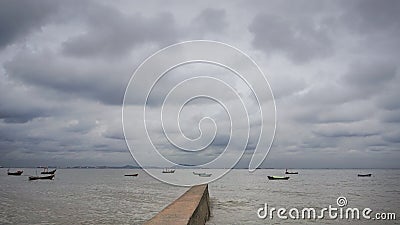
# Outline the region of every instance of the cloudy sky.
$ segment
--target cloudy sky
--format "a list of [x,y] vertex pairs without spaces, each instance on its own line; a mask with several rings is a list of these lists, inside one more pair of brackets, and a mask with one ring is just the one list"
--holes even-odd
[[[121,121],[121,110],[125,89],[135,69],[148,57],[159,49],[178,42],[199,39],[215,40],[237,47],[254,59],[266,75],[274,94],[277,108],[277,130],[274,144],[262,167],[336,167],[340,168],[369,167],[398,168],[400,159],[400,93],[398,89],[400,82],[399,60],[400,56],[400,2],[395,0],[381,1],[262,1],[222,1],[217,3],[213,1],[190,2],[181,1],[15,1],[0,1],[0,166],[21,166],[54,165],[63,166],[86,165],[116,165],[135,164],[124,140]],[[188,105],[185,119],[188,134],[202,116],[211,114],[223,128],[228,119],[222,110],[214,103],[198,100]],[[163,100],[157,93],[164,93],[169,84],[180,81],[191,69],[202,75],[216,74],[220,77],[232,77],[217,69],[189,67],[176,71],[165,80],[160,91],[150,96],[151,104],[156,106]],[[223,129],[207,153],[217,153],[228,143],[227,131]],[[247,149],[250,154],[254,147],[257,130],[252,129]],[[238,167],[247,167],[249,158],[245,155]],[[238,82],[233,81],[236,90],[243,90]],[[251,120],[255,123],[260,119],[250,113]],[[135,145],[140,146],[140,140],[135,140]],[[192,129],[194,138],[198,130]]]

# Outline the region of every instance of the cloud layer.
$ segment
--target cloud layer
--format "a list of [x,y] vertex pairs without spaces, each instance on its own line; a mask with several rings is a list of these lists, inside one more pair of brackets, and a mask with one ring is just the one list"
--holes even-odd
[[[128,1],[112,2],[105,1],[63,2],[43,1],[0,1],[0,166],[27,166],[50,165],[68,166],[81,164],[94,165],[105,164],[109,165],[134,164],[124,140],[121,122],[121,106],[125,88],[133,72],[142,61],[160,48],[182,41],[197,39],[210,39],[224,42],[243,50],[256,61],[267,76],[276,97],[278,124],[276,140],[263,167],[397,167],[400,159],[400,104],[398,87],[400,83],[399,61],[400,57],[400,28],[400,2],[392,0],[381,2],[371,0],[346,2],[296,1],[228,1],[219,3],[172,1],[167,5],[157,1],[137,2]],[[209,114],[218,119],[221,130],[211,147],[202,157],[215,157],[228,142],[229,132],[226,115],[212,103],[199,101],[186,108],[184,132],[196,137],[198,119]],[[150,102],[155,107],[159,106],[162,94],[175,82],[191,74],[183,69],[164,80]],[[257,140],[257,133],[260,119],[253,113],[252,129],[246,153],[238,166],[246,167]],[[196,163],[205,159],[180,158],[183,162]],[[206,75],[213,71],[199,68],[195,73]],[[233,79],[237,89],[246,95],[246,91]],[[163,147],[166,141],[160,136],[159,143]],[[141,147],[140,140],[135,140],[136,146]]]

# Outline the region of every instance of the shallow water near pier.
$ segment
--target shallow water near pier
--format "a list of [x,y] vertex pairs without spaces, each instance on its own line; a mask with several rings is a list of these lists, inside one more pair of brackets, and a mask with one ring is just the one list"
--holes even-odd
[[[185,192],[188,188],[165,184],[151,177],[141,170],[103,169],[57,169],[55,181],[28,181],[28,175],[36,174],[36,169],[25,169],[22,176],[7,176],[5,168],[0,170],[0,224],[141,224],[153,216],[171,202]],[[400,215],[400,170],[357,170],[338,169],[336,170],[298,169],[299,175],[291,175],[288,181],[268,181],[266,175],[284,175],[284,170],[261,169],[253,173],[240,169],[235,169],[220,179],[208,185],[212,207],[212,215],[207,224],[367,224],[395,224],[399,221],[339,220],[297,220],[273,218],[259,219],[256,211],[266,203],[270,207],[300,208],[308,207],[321,208],[330,206],[338,207],[336,201],[339,196],[347,197],[348,207],[370,208],[375,212],[395,212],[397,217]],[[194,179],[203,179],[192,174],[193,170],[178,170],[173,174],[166,174],[162,176],[190,176]],[[372,173],[373,177],[365,178],[357,177],[357,173]],[[139,177],[124,177],[129,173],[139,173]],[[205,170],[209,173],[218,172],[214,170]]]

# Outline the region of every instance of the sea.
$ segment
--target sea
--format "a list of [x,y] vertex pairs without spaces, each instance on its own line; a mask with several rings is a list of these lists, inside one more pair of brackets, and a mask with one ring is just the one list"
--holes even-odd
[[[244,169],[234,169],[223,177],[209,184],[209,191],[211,203],[211,216],[206,225],[223,224],[356,224],[400,224],[400,170],[394,169],[295,169],[299,174],[290,176],[290,180],[268,180],[267,175],[284,175],[284,169],[259,169],[252,173]],[[54,180],[29,181],[27,176],[39,173],[40,169],[25,168],[22,176],[8,176],[5,168],[1,168],[0,173],[0,224],[142,224],[189,189],[186,187],[179,187],[163,183],[148,175],[144,170],[136,169],[58,169]],[[290,210],[296,209],[300,211],[305,208],[314,208],[319,212],[322,208],[335,207],[339,209],[356,208],[361,211],[367,208],[371,209],[370,215],[372,219],[332,218],[326,216],[322,218],[279,218],[276,211],[263,217],[266,207],[278,209],[282,208],[286,210],[286,217]],[[191,176],[195,179],[203,179],[192,174],[193,170],[178,170],[173,174],[165,174],[165,176]],[[375,217],[376,213],[387,216],[395,214],[396,219],[384,220],[379,220]],[[358,173],[371,173],[372,177],[357,177]],[[138,177],[125,177],[124,174],[138,173]],[[345,201],[345,205],[338,206],[338,198]],[[217,170],[203,170],[208,173],[217,173]]]

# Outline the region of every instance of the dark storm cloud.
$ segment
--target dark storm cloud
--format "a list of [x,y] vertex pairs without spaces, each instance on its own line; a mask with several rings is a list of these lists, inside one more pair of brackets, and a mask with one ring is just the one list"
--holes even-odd
[[[15,87],[13,83],[8,82],[2,77],[0,77],[0,120],[2,120],[6,123],[25,123],[35,118],[41,117],[45,117],[50,115],[57,110],[58,107],[55,107],[48,103],[42,100],[38,94],[33,91],[23,87]],[[29,94],[29,97],[28,97],[24,94]]]
[[306,62],[315,58],[326,57],[333,53],[332,42],[328,34],[328,28],[323,24],[314,24],[318,21],[314,21],[312,17],[304,17],[294,18],[281,15],[263,14],[263,13],[256,16],[249,27],[250,32],[253,33],[254,37],[252,43],[255,48],[263,51],[268,55],[272,54],[275,52],[281,53],[285,55],[296,62]]
[[[49,108],[45,106],[41,106],[35,102],[25,101],[25,103],[20,102],[23,99],[13,98],[8,95],[6,96],[2,95],[0,98],[0,119],[7,123],[25,123],[35,118],[48,116],[50,115]],[[3,91],[0,91],[0,95],[1,93]],[[10,100],[13,99],[13,101]]]
[[21,110],[16,110],[15,112],[5,111],[7,112],[1,111],[0,114],[0,118],[6,123],[25,123],[29,121],[34,118],[41,116],[45,116],[39,112],[32,112],[34,111],[24,112],[26,113],[19,111]]
[[86,19],[86,33],[74,37],[70,37],[67,41],[63,43],[63,52],[69,55],[84,57],[96,55],[102,55],[116,57],[120,57],[131,50],[135,46],[146,43],[167,44],[172,44],[176,37],[178,31],[175,25],[174,17],[169,13],[163,13],[152,16],[144,16],[140,14],[126,15],[114,8],[94,5],[96,6],[91,7]]
[[346,2],[347,6],[345,10],[344,18],[349,26],[354,29],[360,32],[365,33],[373,32],[378,31],[393,31],[400,32],[400,25],[399,16],[398,12],[400,11],[400,2],[395,0],[386,0],[383,5],[381,1],[367,0],[361,0],[363,1]]
[[28,35],[33,31],[41,28],[41,26],[48,22],[49,17],[53,14],[58,10],[58,5],[56,1],[31,1],[27,0],[17,1],[9,0],[0,1],[0,50],[8,45],[13,43],[18,40],[22,39]]
[[63,43],[63,52],[69,55],[81,57],[102,56],[111,57],[119,57],[123,56],[137,46],[148,44],[154,44],[163,47],[174,43],[180,40],[185,40],[186,37],[191,36],[196,39],[200,39],[205,35],[209,33],[219,33],[226,29],[228,25],[225,10],[208,8],[203,10],[188,24],[182,25],[178,25],[173,14],[167,12],[144,14],[141,13],[127,14],[115,8],[98,4],[90,4],[84,11],[88,14],[83,17],[85,23],[86,31],[82,34],[77,36],[71,37]]
[[[117,69],[110,67],[111,63],[102,62],[98,64],[103,66],[91,66],[93,62],[88,62],[60,57],[55,52],[47,51],[38,53],[27,53],[18,55],[10,61],[4,64],[4,68],[11,79],[15,79],[31,85],[35,85],[44,88],[50,88],[56,90],[61,94],[78,97],[84,97],[99,100],[107,104],[121,104],[125,86],[129,78],[129,69],[126,65],[122,65]],[[124,67],[128,70],[124,73],[123,71]]]
[[359,46],[354,50],[361,52],[370,52],[371,55],[385,55],[385,58],[392,59],[399,56],[400,48],[399,42],[395,37],[400,36],[400,22],[399,18],[400,2],[395,0],[385,1],[384,5],[379,1],[367,0],[365,1],[355,1],[347,4],[338,22],[338,23],[342,25],[341,28],[345,30],[347,34],[352,34],[359,35]]

